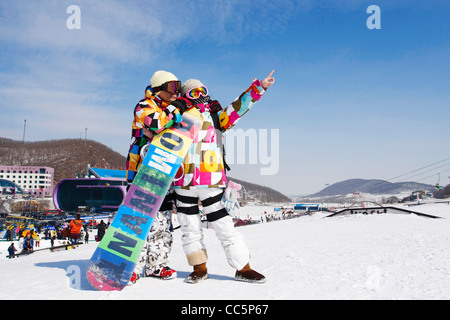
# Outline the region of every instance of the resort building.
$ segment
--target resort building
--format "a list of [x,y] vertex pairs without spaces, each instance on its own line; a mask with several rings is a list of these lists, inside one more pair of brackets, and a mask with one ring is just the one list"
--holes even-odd
[[52,196],[53,190],[54,169],[49,167],[31,166],[8,166],[0,165],[0,179],[8,180],[13,182],[23,190],[24,194],[28,194],[32,196],[41,197]]

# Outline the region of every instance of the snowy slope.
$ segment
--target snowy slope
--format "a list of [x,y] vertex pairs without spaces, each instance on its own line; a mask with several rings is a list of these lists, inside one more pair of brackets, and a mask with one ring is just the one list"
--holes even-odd
[[[414,210],[444,217],[444,219],[432,219],[411,215],[402,215],[389,214],[325,218],[324,213],[283,221],[277,221],[238,228],[246,240],[252,254],[252,267],[266,275],[268,281],[264,284],[250,284],[233,281],[234,270],[227,265],[223,251],[212,230],[205,229],[205,239],[208,249],[210,279],[196,285],[187,284],[182,281],[191,271],[181,247],[181,230],[174,231],[174,246],[171,256],[170,266],[178,271],[178,279],[167,281],[145,278],[119,292],[99,292],[92,289],[83,273],[87,264],[98,243],[93,242],[73,250],[52,253],[47,251],[37,252],[31,255],[10,260],[5,258],[8,243],[0,242],[0,299],[182,299],[328,299],[450,299],[450,206],[446,204],[431,204],[414,207]],[[77,288],[69,282],[77,277],[77,270],[82,271]],[[253,207],[256,216],[265,208]]]

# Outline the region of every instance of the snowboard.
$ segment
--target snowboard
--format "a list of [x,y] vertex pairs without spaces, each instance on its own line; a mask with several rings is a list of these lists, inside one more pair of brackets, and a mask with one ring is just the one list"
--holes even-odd
[[163,131],[154,138],[122,204],[119,208],[114,219],[87,265],[87,277],[90,283],[95,289],[103,291],[121,291],[129,282],[151,226],[155,217],[176,174],[193,142],[197,137],[202,124],[202,115],[197,109],[191,108],[183,113],[182,121]]

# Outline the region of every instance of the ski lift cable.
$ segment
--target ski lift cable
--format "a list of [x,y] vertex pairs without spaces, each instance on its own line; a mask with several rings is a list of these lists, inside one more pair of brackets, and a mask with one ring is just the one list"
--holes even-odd
[[[449,163],[442,165],[438,167],[431,169],[415,175],[411,176],[399,181],[399,182],[406,181],[408,179],[414,178],[415,177],[420,176],[426,173],[434,171],[437,169],[450,165],[450,163]],[[434,175],[437,173],[433,174]]]
[[[448,158],[434,163],[414,170],[395,177],[385,180],[380,181],[371,186],[372,188],[382,184],[386,181],[394,183],[392,180],[409,175],[409,174],[417,172],[427,168],[429,168],[436,165],[450,160],[450,158]],[[450,162],[435,168],[426,171],[410,177],[405,178],[401,180],[397,182],[402,182],[412,178],[437,169],[446,166],[450,164]],[[418,181],[417,182],[430,178],[428,177]],[[446,171],[442,171],[444,172],[448,171],[447,169]]]
[[[418,182],[421,181],[434,177],[436,174],[435,174],[428,176],[419,180],[418,181]],[[450,171],[450,169],[449,169],[442,171],[437,174],[439,174]]]
[[431,167],[440,163],[445,162],[450,160],[450,158],[445,159],[426,166],[422,167],[418,169],[416,169],[407,173],[397,176],[393,178],[388,179],[387,181],[391,181],[404,176],[408,175],[412,173],[417,172],[424,169]]

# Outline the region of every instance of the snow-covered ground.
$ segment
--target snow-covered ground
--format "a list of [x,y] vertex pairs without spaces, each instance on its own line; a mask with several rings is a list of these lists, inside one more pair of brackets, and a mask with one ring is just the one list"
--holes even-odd
[[[290,299],[450,299],[450,204],[427,204],[416,207],[412,210],[439,216],[445,219],[433,219],[407,214],[358,215],[326,218],[323,213],[287,220],[240,227],[239,231],[243,234],[252,254],[251,265],[267,277],[266,284],[252,284],[233,281],[234,270],[228,266],[222,249],[212,230],[204,229],[209,258],[208,265],[210,279],[195,285],[183,283],[183,279],[191,272],[181,247],[181,233],[179,229],[174,231],[174,244],[169,265],[178,271],[178,278],[168,281],[145,278],[119,292],[101,292],[93,290],[85,275],[86,266],[98,243],[92,242],[73,250],[57,252],[43,251],[13,259],[6,259],[8,242],[0,242],[0,299],[176,299],[185,300],[206,299],[236,300],[243,299],[279,300]],[[243,208],[244,214],[258,216],[269,208],[253,206]],[[41,240],[41,247],[49,244]]]

